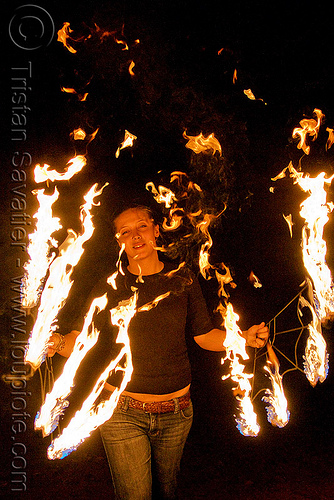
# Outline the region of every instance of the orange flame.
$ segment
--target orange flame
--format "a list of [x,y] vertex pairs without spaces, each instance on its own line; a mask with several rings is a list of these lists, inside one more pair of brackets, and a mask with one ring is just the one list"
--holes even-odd
[[129,67],[129,73],[131,76],[135,76],[135,74],[133,70],[133,69],[135,65],[134,61],[131,61]]
[[98,128],[91,134],[87,134],[84,130],[79,127],[78,129],[73,130],[73,132],[71,132],[70,137],[74,140],[80,140],[84,141],[86,138],[87,144],[88,144],[95,139],[96,136],[98,132],[99,128]]
[[290,414],[287,408],[287,401],[285,397],[282,381],[282,377],[279,372],[279,362],[270,343],[268,341],[267,346],[268,356],[267,365],[263,368],[268,372],[272,386],[272,390],[266,389],[266,395],[261,400],[269,404],[266,408],[268,421],[273,425],[281,428],[288,424]]
[[125,134],[123,142],[122,142],[120,147],[117,150],[115,154],[115,157],[118,158],[121,150],[128,147],[133,147],[133,144],[137,137],[126,130],[125,129]]
[[334,130],[330,128],[326,128],[326,130],[329,134],[329,136],[327,140],[326,146],[326,150],[330,149],[334,142]]
[[188,140],[186,147],[193,151],[197,154],[209,151],[211,151],[214,156],[217,150],[221,156],[222,154],[222,149],[219,141],[215,138],[214,133],[212,133],[206,137],[203,136],[202,132],[197,136],[188,136],[184,130],[183,137]]
[[84,93],[79,93],[73,88],[65,87],[61,87],[61,91],[66,93],[75,94],[78,96],[78,100],[81,101],[86,101],[87,97],[89,94],[88,92]]
[[275,179],[284,177],[287,170],[289,169],[290,175],[303,191],[308,192],[309,196],[301,204],[300,214],[305,222],[302,231],[302,251],[304,265],[312,281],[308,280],[309,286],[312,290],[313,298],[312,304],[304,298],[300,297],[301,304],[308,306],[312,313],[313,320],[309,327],[309,335],[305,352],[304,370],[308,379],[313,386],[318,380],[322,381],[326,378],[328,370],[328,356],[326,352],[326,344],[321,332],[321,322],[334,312],[334,287],[330,271],[326,263],[326,243],[323,239],[324,227],[329,218],[328,214],[334,209],[334,204],[327,202],[327,195],[324,184],[330,185],[333,179],[334,175],[329,178],[325,178],[325,173],[321,172],[317,177],[313,178],[308,174],[296,171],[291,162]]
[[[264,102],[262,98],[256,98],[251,89],[246,89],[245,88],[244,93],[248,98],[248,99],[253,100],[263,101]],[[264,104],[266,104],[265,102]]]
[[85,203],[81,208],[81,212],[80,217],[82,222],[83,230],[81,235],[77,235],[73,230],[68,230],[68,236],[59,248],[59,255],[51,264],[49,268],[49,275],[42,293],[37,318],[28,342],[28,347],[25,356],[25,362],[30,364],[34,370],[38,368],[42,362],[47,349],[49,338],[56,329],[56,318],[66,299],[73,283],[71,277],[73,270],[79,261],[84,251],[83,244],[90,239],[94,231],[94,227],[92,220],[91,209],[95,204],[94,199],[101,194],[106,184],[98,191],[95,183],[84,197]]
[[84,140],[86,137],[86,133],[83,129],[79,128],[77,129],[76,129],[70,134],[73,138],[75,140]]
[[99,331],[94,327],[93,316],[105,308],[107,304],[107,294],[94,299],[86,316],[82,330],[77,338],[71,355],[67,360],[64,366],[62,373],[56,381],[51,392],[47,394],[44,402],[35,420],[34,426],[36,430],[42,430],[44,436],[49,435],[58,425],[59,418],[69,403],[66,399],[71,392],[74,382],[74,378],[77,370],[85,356],[96,343],[99,336]]
[[40,183],[49,180],[53,182],[59,180],[68,180],[72,178],[76,174],[80,172],[86,164],[87,161],[84,155],[78,155],[73,158],[67,163],[68,166],[63,173],[59,173],[58,171],[54,170],[49,170],[51,167],[47,164],[41,165],[37,163],[34,173],[36,183]]
[[262,286],[262,284],[258,277],[255,275],[253,271],[252,270],[248,278],[248,279],[250,282],[254,287],[255,288],[261,288]]
[[173,202],[178,200],[177,199],[175,195],[172,190],[163,186],[158,186],[158,191],[155,187],[154,183],[152,182],[148,182],[145,186],[147,190],[151,190],[152,193],[157,203],[164,203],[166,208],[170,208]]
[[182,223],[184,214],[181,212],[179,208],[175,208],[170,210],[169,215],[169,222],[166,217],[164,219],[162,225],[163,229],[167,231],[172,231],[178,229]]
[[224,322],[226,333],[224,344],[226,351],[224,358],[221,361],[223,365],[227,358],[230,362],[231,372],[226,378],[230,377],[233,381],[237,383],[237,388],[234,389],[239,403],[240,416],[236,420],[239,431],[244,435],[256,437],[260,430],[251,400],[251,388],[250,379],[254,376],[244,372],[245,367],[240,361],[249,359],[246,349],[246,342],[242,335],[241,331],[237,324],[239,317],[233,310],[232,304],[228,302]]
[[75,94],[77,93],[75,89],[73,88],[65,87],[61,87],[61,91],[66,93],[70,93]]
[[290,235],[292,238],[292,228],[293,224],[292,219],[292,215],[290,214],[286,216],[283,213],[283,217],[287,223],[289,228]]
[[[130,299],[120,302],[116,308],[110,310],[112,324],[119,327],[119,333],[115,342],[122,345],[120,352],[99,377],[91,393],[83,404],[81,410],[77,412],[60,436],[53,441],[48,450],[49,459],[63,458],[74,450],[98,427],[110,418],[117,404],[120,395],[124,390],[131,378],[133,369],[128,327],[133,316],[138,312],[148,311],[156,306],[162,300],[169,296],[171,292],[167,292],[157,297],[150,302],[136,309],[137,297],[137,289],[133,288],[134,295]],[[59,416],[67,405],[64,401],[70,389],[77,367],[87,352],[96,342],[98,335],[97,330],[88,337],[87,333],[92,323],[92,313],[97,307],[105,309],[106,301],[103,296],[93,301],[90,311],[85,320],[84,328],[78,337],[73,351],[65,366],[62,376],[63,380],[56,381],[53,402],[50,406],[52,415],[52,425],[48,425],[47,429],[51,431],[53,426],[57,425]],[[123,378],[120,387],[115,389],[109,400],[103,401],[96,405],[96,400],[101,392],[106,381],[112,371],[123,371]],[[66,389],[59,395],[56,386],[61,386],[62,381]],[[115,278],[106,280],[110,284],[115,284]],[[74,355],[74,361],[70,360]]]
[[74,32],[71,30],[69,22],[64,22],[63,27],[59,30],[57,34],[58,36],[57,41],[61,42],[71,53],[76,53],[77,51],[70,45],[69,44],[69,40],[72,40],[70,34]]
[[[235,324],[238,317],[233,311],[232,305],[228,304],[227,309],[221,300],[217,309],[225,322],[225,327],[228,331],[224,345],[226,349],[226,357],[221,360],[223,364],[227,358],[231,361],[231,375],[232,380],[237,381],[241,413],[240,419],[237,420],[239,431],[246,435],[256,436],[259,431],[250,396],[251,388],[249,380],[253,375],[244,373],[244,366],[239,361],[240,356],[244,361],[248,356],[245,348],[246,342],[242,336],[239,327]],[[218,297],[227,299],[229,297],[224,287],[228,283],[231,287],[235,286],[229,269],[221,262],[219,269],[211,265],[209,261],[209,253],[212,246],[212,239],[209,232],[209,226],[211,222],[216,216],[208,214],[202,214],[202,210],[198,210],[196,213],[190,214],[186,213],[176,205],[178,200],[176,195],[169,189],[159,185],[158,191],[152,182],[146,184],[146,189],[151,189],[153,195],[158,203],[165,203],[166,208],[170,208],[172,204],[174,205],[170,212],[170,223],[164,222],[166,229],[171,229],[180,225],[184,217],[188,217],[193,227],[203,234],[205,238],[204,242],[201,246],[199,257],[199,266],[202,276],[206,279],[210,279],[214,275],[210,271],[214,270],[219,286]],[[171,175],[171,182],[177,182],[180,189],[182,191],[182,183],[188,176],[182,172],[173,172]],[[192,183],[188,183],[188,187],[180,195],[181,199],[188,196],[187,191],[192,190],[201,191],[200,187]],[[200,222],[197,218],[201,217]]]
[[309,136],[314,140],[317,138],[322,119],[324,116],[320,110],[315,108],[313,112],[316,116],[317,119],[304,119],[300,121],[301,128],[296,127],[293,131],[292,136],[293,138],[297,138],[299,135],[300,141],[297,146],[298,149],[302,149],[305,154],[309,154],[310,150],[310,146],[306,144],[307,136]]
[[60,219],[52,215],[52,206],[60,195],[56,187],[52,195],[46,195],[44,189],[32,191],[36,196],[39,203],[39,209],[33,216],[37,221],[34,233],[29,236],[29,244],[27,250],[30,257],[29,261],[24,265],[25,273],[22,283],[22,306],[26,308],[31,308],[38,304],[40,293],[40,288],[50,265],[55,256],[55,252],[50,253],[50,249],[58,247],[58,242],[51,235],[61,228]]
[[[117,404],[120,395],[124,390],[130,379],[133,371],[132,360],[129,337],[127,332],[129,324],[136,311],[137,294],[136,293],[128,300],[120,302],[116,308],[110,310],[111,321],[113,325],[118,326],[119,329],[116,343],[122,346],[119,353],[115,359],[111,361],[104,371],[100,375],[93,389],[83,404],[80,410],[78,410],[60,436],[53,440],[48,449],[48,458],[51,459],[63,458],[73,451],[97,428],[110,418]],[[106,381],[113,370],[123,372],[124,374],[120,387],[115,389],[110,398],[95,405],[96,399],[100,395]],[[122,362],[125,356],[125,368]]]
[[124,41],[126,40],[120,40],[116,38],[115,37],[115,42],[118,44],[124,45],[123,46],[122,50],[124,51],[125,50],[129,50],[128,44]]
[[[302,316],[302,307],[308,307],[312,314],[312,320],[308,327],[309,334],[306,345],[304,359],[304,371],[308,380],[313,387],[320,381],[321,383],[326,379],[328,372],[328,362],[329,356],[328,356],[326,343],[323,337],[321,327],[321,322],[316,313],[315,308],[305,297],[301,296],[299,300],[299,311]],[[310,280],[306,280],[309,290],[312,290],[312,285]]]
[[256,98],[251,89],[246,89],[245,88],[244,93],[248,98],[248,99],[252,100],[256,100]]
[[203,220],[197,225],[197,229],[206,236],[206,241],[202,245],[200,250],[199,259],[199,265],[200,271],[202,275],[205,279],[210,279],[209,271],[212,267],[209,262],[209,252],[213,244],[211,236],[208,230],[210,224],[214,217],[213,215],[205,214]]
[[302,202],[300,214],[305,221],[302,233],[302,239],[303,259],[305,267],[312,278],[316,299],[319,303],[318,313],[321,320],[325,318],[327,314],[334,311],[334,291],[331,273],[326,263],[326,243],[323,239],[324,226],[329,220],[328,214],[333,210],[334,204],[327,202],[327,196],[325,188],[325,184],[330,185],[334,177],[334,173],[330,178],[326,178],[323,171],[315,178],[311,178],[309,175],[298,172],[290,165],[289,168],[291,177],[293,177],[302,190],[309,193],[309,197]]

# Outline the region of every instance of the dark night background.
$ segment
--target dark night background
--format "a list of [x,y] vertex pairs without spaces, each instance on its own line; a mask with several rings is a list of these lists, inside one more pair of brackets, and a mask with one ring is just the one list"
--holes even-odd
[[[1,150],[1,252],[2,272],[0,357],[3,375],[10,370],[11,279],[23,272],[15,263],[25,255],[10,246],[10,202],[12,198],[11,163],[14,151],[31,153],[32,165],[26,169],[27,214],[35,213],[33,166],[44,162],[61,171],[77,149],[69,134],[79,126],[89,133],[99,128],[97,136],[87,147],[87,166],[69,182],[57,183],[61,196],[54,208],[64,227],[79,230],[78,215],[83,195],[94,182],[109,182],[95,211],[96,230],[76,271],[70,298],[58,320],[63,331],[70,327],[71,321],[83,305],[88,290],[115,260],[111,224],[112,214],[130,200],[152,204],[152,199],[144,187],[147,181],[168,185],[169,175],[174,170],[184,171],[205,190],[204,207],[218,213],[226,202],[227,208],[214,228],[213,260],[225,262],[232,270],[237,288],[231,291],[231,301],[239,315],[241,328],[273,318],[299,291],[306,274],[301,263],[299,205],[306,195],[289,180],[270,181],[290,162],[313,175],[323,171],[332,176],[334,148],[326,150],[327,127],[334,128],[333,8],[323,3],[244,2],[154,1],[39,2],[51,15],[57,32],[67,20],[77,36],[93,35],[85,42],[74,44],[79,51],[73,55],[55,39],[48,46],[29,51],[18,48],[8,37],[8,26],[19,2],[13,2],[12,11],[2,19],[3,46],[1,74],[2,93]],[[255,403],[261,431],[257,438],[245,438],[238,433],[233,419],[236,408],[229,381],[221,382],[220,355],[192,348],[194,424],[186,446],[181,473],[181,499],[213,499],[333,499],[333,412],[332,389],[333,325],[323,328],[330,357],[330,372],[325,382],[312,388],[302,373],[291,370],[283,379],[291,415],[289,424],[283,429],[273,428],[266,420],[265,405],[258,396]],[[10,387],[1,381],[1,437],[3,442],[1,491],[16,498],[113,498],[108,468],[98,431],[63,461],[47,461],[46,450],[51,440],[33,431],[33,419],[41,403],[40,381],[37,374],[28,382],[27,410],[31,416],[21,442],[26,446],[27,493],[10,493],[12,418]],[[25,142],[12,141],[11,122],[12,68],[23,66],[31,60],[32,74],[28,96],[27,137]],[[291,132],[303,117],[312,118],[314,108],[320,108],[326,117],[307,157],[298,148]],[[223,158],[195,155],[185,147],[184,130],[189,135],[214,133],[222,145]],[[327,264],[334,271],[333,216],[326,226]],[[279,335],[276,346],[289,356],[293,356],[296,334]],[[295,327],[297,323],[295,305],[279,318],[278,331]],[[100,41],[94,25],[123,37],[130,47],[127,52],[110,37]],[[124,137],[125,128],[138,137],[133,148],[122,150],[117,160],[114,153]],[[201,283],[210,308],[215,292],[212,282]],[[74,95],[61,92],[61,87],[74,87],[78,93],[90,92],[84,103]],[[295,223],[292,239],[281,213],[292,214]],[[255,289],[247,279],[252,269],[264,286]],[[249,100],[242,91],[250,88],[258,100]],[[129,61],[135,61],[134,78],[128,74]],[[61,360],[53,358],[55,373],[61,369]],[[280,357],[282,372],[292,366]],[[258,385],[267,383],[259,367]],[[27,340],[32,318],[27,317]],[[238,80],[231,82],[236,68]],[[73,409],[81,400],[73,398]],[[334,200],[332,187],[327,198]]]

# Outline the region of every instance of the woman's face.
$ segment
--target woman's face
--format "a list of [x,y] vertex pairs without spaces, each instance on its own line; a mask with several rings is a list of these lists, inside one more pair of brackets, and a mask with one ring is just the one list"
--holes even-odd
[[159,235],[159,229],[158,225],[155,225],[146,210],[136,209],[129,209],[120,214],[115,221],[116,230],[117,232],[116,237],[120,246],[124,245],[125,251],[129,259],[141,260],[149,257],[155,253],[156,239]]

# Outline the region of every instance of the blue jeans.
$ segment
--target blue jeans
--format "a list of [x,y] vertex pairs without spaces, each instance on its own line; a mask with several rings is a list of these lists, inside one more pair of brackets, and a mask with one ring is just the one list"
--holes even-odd
[[122,409],[116,408],[111,418],[100,427],[101,436],[108,460],[117,500],[151,500],[156,493],[158,499],[176,499],[177,479],[184,446],[192,424],[193,416],[193,410],[191,402],[189,407],[181,411],[176,407],[175,412],[155,414],[127,407],[127,400]]

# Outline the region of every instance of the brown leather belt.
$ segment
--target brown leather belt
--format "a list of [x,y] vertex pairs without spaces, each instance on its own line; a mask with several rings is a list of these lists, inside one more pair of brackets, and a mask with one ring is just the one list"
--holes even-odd
[[[164,413],[173,412],[187,408],[190,404],[190,392],[188,391],[185,395],[171,400],[158,402],[143,402],[124,395],[120,396],[117,406],[122,409],[127,406],[133,409],[141,410],[147,413]],[[178,407],[175,401],[175,399],[178,403]]]

